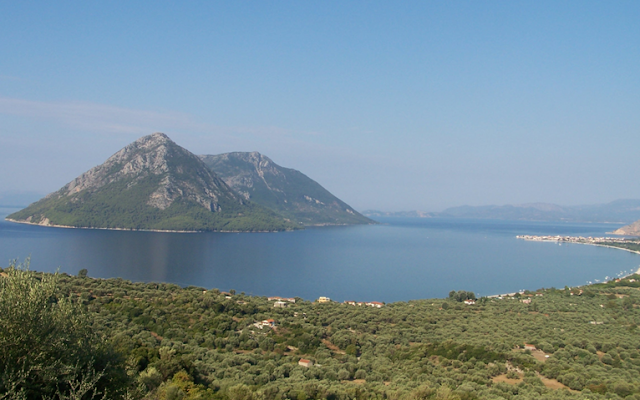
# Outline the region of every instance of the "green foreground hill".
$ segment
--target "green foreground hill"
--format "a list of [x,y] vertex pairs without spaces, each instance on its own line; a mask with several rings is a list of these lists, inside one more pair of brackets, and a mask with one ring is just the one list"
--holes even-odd
[[[167,283],[134,283],[120,279],[97,279],[60,275],[57,279],[57,293],[52,298],[71,299],[119,358],[112,355],[112,362],[94,368],[103,374],[94,386],[112,388],[111,398],[122,398],[126,390],[129,399],[542,399],[640,399],[640,308],[640,275],[618,281],[579,288],[552,289],[526,292],[511,299],[480,298],[473,306],[457,301],[467,297],[453,293],[450,299],[431,299],[387,304],[380,308],[333,303],[318,304],[298,298],[286,308],[278,308],[266,298],[195,287],[183,288]],[[1,352],[18,337],[30,344],[29,336],[2,334]],[[275,329],[255,327],[255,322],[274,319]],[[20,279],[15,269],[8,268],[0,279]],[[42,274],[32,273],[33,285],[39,285]],[[314,362],[311,368],[299,365],[300,358]],[[70,341],[67,360],[72,359],[75,343]],[[9,313],[0,323],[10,323],[15,313]],[[28,331],[31,322],[15,325]],[[2,302],[11,293],[0,290]],[[13,367],[3,363],[1,374]],[[0,395],[7,393],[7,379]],[[51,281],[50,274],[44,274],[45,282]],[[27,377],[39,375],[35,369]]]
[[374,224],[375,222],[359,213],[332,194],[318,183],[297,170],[282,167],[276,164],[269,158],[257,152],[235,152],[217,155],[204,155],[200,157],[209,168],[220,177],[234,190],[245,198],[284,216],[303,225],[333,225]]
[[179,231],[274,231],[298,228],[275,213],[237,195],[214,173],[209,170],[199,158],[175,143],[162,133],[156,133],[140,139],[119,151],[101,165],[91,169],[57,191],[24,209],[8,216],[9,220],[45,225],[93,228],[168,230]]

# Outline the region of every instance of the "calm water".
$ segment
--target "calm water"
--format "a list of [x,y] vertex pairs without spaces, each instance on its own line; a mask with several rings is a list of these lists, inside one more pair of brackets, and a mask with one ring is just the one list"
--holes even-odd
[[[270,233],[196,233],[188,234],[49,228],[0,221],[0,260],[5,268],[11,259],[31,257],[31,268],[40,271],[60,271],[74,274],[86,267],[92,277],[121,277],[134,281],[161,281],[226,290],[233,289],[256,295],[300,296],[306,299],[328,296],[335,300],[382,301],[387,302],[423,298],[446,297],[450,290],[469,290],[485,295],[548,287],[574,286],[639,268],[640,255],[619,250],[582,245],[525,242],[514,238],[519,234],[603,235],[615,227],[607,224],[577,224],[446,219],[411,219],[390,218],[381,220],[381,225],[369,226],[315,228],[296,232]],[[1,219],[12,210],[0,210]]]

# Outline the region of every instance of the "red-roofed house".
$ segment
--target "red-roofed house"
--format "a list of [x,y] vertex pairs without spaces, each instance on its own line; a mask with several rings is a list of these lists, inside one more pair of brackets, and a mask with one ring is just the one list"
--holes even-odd
[[313,366],[313,361],[306,359],[300,359],[298,363],[300,366],[307,367],[307,368]]
[[252,324],[258,328],[263,329],[264,327],[275,328],[275,322],[273,319],[269,319],[267,320],[263,320],[263,321]]

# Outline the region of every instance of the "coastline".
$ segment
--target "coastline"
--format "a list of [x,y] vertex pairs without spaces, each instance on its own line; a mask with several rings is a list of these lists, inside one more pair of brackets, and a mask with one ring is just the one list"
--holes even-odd
[[[640,251],[630,250],[632,249],[627,249],[615,246],[604,245],[602,244],[582,243],[576,242],[576,244],[580,244],[596,246],[601,247],[611,248],[613,249],[622,250],[640,255]],[[637,274],[640,275],[640,266],[637,271],[623,276],[620,278],[625,278],[631,275]]]
[[272,231],[250,231],[222,230],[200,231],[174,230],[143,229],[112,228],[88,227],[80,227],[48,224],[46,225],[24,221],[20,221],[7,218],[3,218],[7,221],[15,223],[35,226],[56,228],[75,229],[100,230],[122,231],[141,232],[171,233],[204,233],[208,232],[227,233],[272,233],[293,231],[294,230]]
[[[515,237],[526,241],[545,242],[552,242],[562,244],[562,243],[573,244],[578,244],[609,248],[613,249],[622,250],[640,255],[640,251],[617,246],[613,246],[601,242],[608,241],[612,243],[624,243],[626,239],[608,238],[594,238],[590,237],[586,238],[582,237],[560,236],[541,236],[519,235]],[[622,276],[625,277],[635,274],[640,274],[640,268],[635,272]]]

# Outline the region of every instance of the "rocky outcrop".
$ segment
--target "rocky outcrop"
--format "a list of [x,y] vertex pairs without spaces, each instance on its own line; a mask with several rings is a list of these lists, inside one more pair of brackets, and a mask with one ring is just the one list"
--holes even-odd
[[[207,168],[198,157],[173,142],[167,135],[158,132],[139,139],[117,152],[102,164],[84,173],[66,185],[62,189],[47,196],[61,198],[84,191],[95,192],[106,185],[123,180],[132,180],[127,186],[130,188],[140,183],[146,178],[153,176],[162,177],[157,188],[148,199],[147,204],[162,210],[166,209],[178,198],[186,199],[201,205],[209,211],[216,212],[222,210],[219,201],[221,195],[242,205],[243,201],[224,182]],[[193,172],[187,180],[180,178]]]
[[612,234],[624,236],[640,236],[640,220],[628,225],[627,225],[612,232]]
[[219,176],[234,190],[245,198],[270,209],[292,220],[305,225],[331,225],[368,224],[374,222],[361,214],[329,192],[316,182],[300,172],[292,169],[282,167],[275,163],[269,158],[257,152],[235,152],[217,155],[204,155],[200,157],[211,170]]

